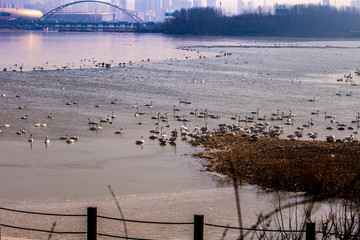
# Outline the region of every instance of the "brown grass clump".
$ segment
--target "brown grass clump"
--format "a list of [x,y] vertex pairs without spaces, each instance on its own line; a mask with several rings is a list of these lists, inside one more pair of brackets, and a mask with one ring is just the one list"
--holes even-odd
[[208,159],[206,167],[208,171],[214,171],[225,175],[240,182],[257,185],[265,189],[298,192],[305,192],[316,196],[320,199],[339,197],[348,199],[357,200],[360,195],[360,143],[330,143],[319,141],[294,141],[262,137],[255,141],[250,141],[242,137],[215,133],[211,138],[205,139],[198,139],[196,143],[199,143],[208,148],[219,149],[222,151],[208,152],[197,154],[194,156]]

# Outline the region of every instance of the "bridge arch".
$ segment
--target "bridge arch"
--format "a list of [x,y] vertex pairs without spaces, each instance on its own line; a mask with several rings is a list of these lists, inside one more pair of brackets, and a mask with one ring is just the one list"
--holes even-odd
[[93,0],[83,0],[81,1],[77,1],[65,4],[53,9],[50,11],[46,13],[41,17],[37,20],[42,21],[44,21],[54,14],[55,13],[71,5],[83,3],[98,3],[108,5],[120,10],[121,11],[126,14],[138,23],[141,24],[145,24],[145,22],[141,19],[135,15],[129,12],[129,11],[125,9],[110,3],[101,1]]

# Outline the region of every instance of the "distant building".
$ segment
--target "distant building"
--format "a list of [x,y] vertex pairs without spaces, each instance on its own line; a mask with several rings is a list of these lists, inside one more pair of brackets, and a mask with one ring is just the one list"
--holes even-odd
[[214,7],[215,9],[216,5],[216,0],[207,0],[207,7]]
[[38,10],[27,9],[5,8],[0,8],[0,20],[10,20],[21,19],[25,20],[30,19],[35,19],[39,18],[43,16],[43,14],[42,12]]
[[238,0],[238,9],[237,10],[238,14],[241,14],[245,12],[245,4],[243,0]]
[[127,9],[127,0],[111,0],[111,4],[118,6],[122,8]]
[[158,21],[162,18],[162,14],[163,12],[161,8],[161,0],[135,0],[135,9],[138,13],[139,12],[143,13],[145,18],[142,20],[146,21],[155,22],[153,21]]
[[323,6],[330,6],[330,0],[323,0]]
[[248,11],[250,12],[254,12],[255,8],[254,3],[252,0],[248,2]]
[[[114,9],[113,11],[115,12],[115,21],[125,21],[125,20],[127,16],[122,11],[118,9]],[[126,9],[127,9],[127,0],[111,0],[111,4],[112,4],[121,8]]]
[[171,2],[170,0],[162,0],[161,3],[161,7],[160,16],[159,16],[161,21],[165,20],[169,20],[172,17]]
[[161,10],[161,0],[148,0],[148,5],[149,3],[148,10],[153,11],[156,15],[160,14]]

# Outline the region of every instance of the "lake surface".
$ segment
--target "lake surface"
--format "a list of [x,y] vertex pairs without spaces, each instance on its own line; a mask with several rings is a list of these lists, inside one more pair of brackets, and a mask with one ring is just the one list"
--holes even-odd
[[[97,205],[110,214],[116,209],[108,188],[109,184],[121,200],[127,214],[140,219],[179,221],[192,219],[194,212],[205,213],[215,223],[236,225],[236,215],[232,189],[220,182],[218,177],[203,171],[201,161],[190,156],[204,149],[192,147],[186,140],[176,139],[176,145],[160,145],[158,140],[149,139],[151,129],[161,128],[169,136],[174,129],[179,130],[184,125],[191,130],[207,125],[209,130],[217,129],[220,123],[230,124],[239,123],[230,118],[236,115],[242,119],[254,117],[255,122],[268,122],[269,126],[280,125],[284,130],[283,138],[303,126],[303,139],[309,139],[307,132],[318,132],[318,140],[325,140],[326,136],[333,134],[340,139],[350,136],[357,137],[358,126],[356,122],[359,111],[360,79],[354,72],[360,65],[360,42],[351,40],[274,38],[169,36],[160,34],[0,31],[0,69],[7,68],[0,75],[0,103],[0,124],[11,126],[2,128],[0,136],[0,201],[3,206],[25,209],[54,212],[71,211],[80,212],[90,205]],[[273,207],[270,200],[277,197],[263,194],[250,185],[242,190],[242,203],[246,210],[246,221],[249,225],[255,221],[257,213],[271,211]],[[112,122],[103,122],[101,131],[90,131],[89,120],[98,121],[116,115]],[[79,136],[80,140],[71,145],[58,138],[67,134]],[[283,115],[293,115],[291,124],[287,125],[286,117],[281,121],[271,119]],[[219,118],[199,118],[200,112],[206,110]],[[144,135],[145,144],[136,146],[135,141]],[[158,116],[168,116],[166,122],[152,118]],[[339,123],[347,124],[344,131],[337,130]],[[175,115],[187,118],[189,122],[178,121]],[[111,68],[99,67],[99,63],[110,63]],[[239,122],[242,127],[255,125],[249,122]],[[52,142],[45,147],[44,140],[47,135]],[[27,141],[31,133],[34,139],[32,145]],[[113,133],[123,127],[123,135]],[[18,219],[6,214],[2,219]],[[26,130],[26,134],[17,135],[16,131]],[[9,235],[17,235],[15,231],[7,229]],[[185,99],[192,104],[180,103]],[[134,105],[138,106],[138,116],[135,110]],[[144,106],[152,102],[152,108]],[[189,114],[197,109],[197,115]],[[39,123],[47,127],[35,127]],[[331,125],[335,130],[326,130]]]

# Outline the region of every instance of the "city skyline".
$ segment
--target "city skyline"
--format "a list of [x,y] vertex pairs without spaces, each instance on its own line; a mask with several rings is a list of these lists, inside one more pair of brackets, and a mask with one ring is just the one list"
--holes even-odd
[[[289,5],[302,4],[323,4],[323,0],[242,0],[245,4],[252,1],[254,3],[254,7],[264,6],[264,2],[265,2],[267,6],[272,6],[276,4],[285,4]],[[226,10],[227,9],[231,10],[231,12],[236,12],[236,10],[238,5],[238,1],[236,0],[216,0],[216,6],[220,8],[220,1],[221,3],[221,7]],[[330,5],[339,7],[342,6],[350,6],[353,0],[329,0]],[[128,0],[128,5],[130,10],[135,10],[134,6],[135,0]],[[200,2],[204,8],[207,6],[207,1],[209,0],[193,0],[190,2]]]
[[[327,1],[331,6],[350,6],[352,2],[357,0],[243,0],[244,4],[246,4],[249,2],[254,2],[254,7],[265,6],[263,5],[272,6],[278,4],[285,4],[289,5],[300,4],[322,4]],[[236,12],[235,9],[237,9],[238,4],[238,0],[172,0],[170,5],[181,5],[182,2],[189,2],[193,6],[200,6],[207,7],[209,2],[211,6],[214,5],[217,7],[221,7],[224,9],[228,9],[232,12]],[[103,1],[112,3],[121,2],[127,2],[126,6],[128,10],[135,10],[136,1],[148,2],[152,2],[155,0],[124,0],[120,1],[108,0],[103,0]],[[0,3],[7,4],[5,3],[10,2],[15,3],[21,5],[27,4],[31,4],[35,5],[39,3],[44,2],[41,0],[0,0]],[[55,4],[60,5],[69,2],[73,2],[73,0],[62,0],[56,1],[50,0],[45,2],[51,5]],[[170,0],[156,0],[165,6],[164,2],[168,2],[165,4],[169,5]],[[215,4],[212,3],[215,2]]]
[[[272,11],[272,7],[276,4],[284,4],[288,5],[303,4],[315,4],[335,6],[352,6],[360,9],[360,0],[276,0],[101,0],[110,3],[134,12],[138,17],[146,21],[163,21],[166,14],[182,8],[201,7],[215,7],[220,8],[226,14],[240,14],[246,12],[251,12],[255,11],[260,7],[268,11]],[[46,12],[60,5],[76,1],[74,0],[47,0],[0,0],[3,7],[24,8],[32,8]],[[71,6],[64,11],[69,12],[93,12],[97,13],[102,12],[115,12],[116,19],[123,19],[123,14],[118,10],[111,10],[111,6],[88,3],[84,3]]]

